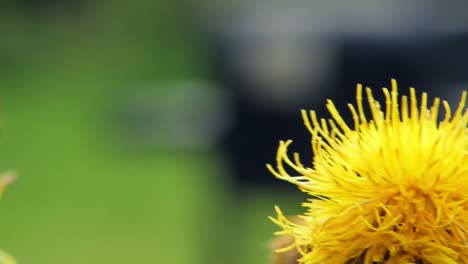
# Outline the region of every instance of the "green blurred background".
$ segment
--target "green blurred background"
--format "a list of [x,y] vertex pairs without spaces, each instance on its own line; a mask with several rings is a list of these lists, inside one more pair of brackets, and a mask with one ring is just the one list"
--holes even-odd
[[154,97],[156,104],[160,94],[168,92],[168,84],[180,81],[203,80],[208,78],[206,54],[191,23],[194,3],[177,1],[78,1],[77,5],[29,1],[3,1],[0,19],[1,40],[0,53],[1,170],[16,169],[21,177],[6,193],[0,206],[0,247],[15,256],[22,263],[47,264],[100,263],[263,263],[269,255],[268,242],[276,228],[266,218],[273,213],[274,200],[268,191],[247,191],[238,200],[229,182],[230,173],[221,152],[215,148],[190,148],[157,143],[139,142],[138,136],[129,136],[119,117],[133,97]]
[[[324,101],[330,96],[340,106],[352,101],[355,82],[362,82],[377,87],[388,84],[390,78],[396,77],[404,88],[414,85],[450,101],[458,95],[452,88],[467,88],[468,37],[467,4],[462,1],[450,4],[434,0],[430,6],[418,0],[410,3],[362,0],[353,4],[333,1],[296,1],[280,4],[267,1],[233,1],[179,0],[173,1],[127,0],[2,0],[0,6],[0,170],[18,170],[20,177],[6,192],[0,205],[0,248],[16,256],[20,263],[46,264],[103,263],[232,263],[253,264],[268,263],[270,251],[269,244],[277,227],[266,218],[274,213],[273,206],[279,204],[288,215],[301,212],[300,203],[306,197],[292,186],[273,179],[263,164],[274,161],[278,140],[292,138],[297,141],[292,148],[310,156],[310,137],[301,125],[299,108],[316,108],[320,116],[325,115]],[[438,5],[451,11],[448,21],[437,15]]]

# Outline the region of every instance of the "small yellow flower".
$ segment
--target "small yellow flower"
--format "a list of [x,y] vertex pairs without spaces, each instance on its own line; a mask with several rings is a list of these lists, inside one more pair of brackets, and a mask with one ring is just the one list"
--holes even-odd
[[[16,173],[12,171],[10,171],[0,176],[0,196],[2,195],[5,188],[7,186],[14,182],[16,178]],[[0,250],[0,264],[16,264],[16,260],[11,256],[4,252]]]
[[[400,263],[447,264],[468,263],[468,112],[465,107],[467,93],[463,92],[458,106],[453,114],[447,101],[442,102],[445,115],[439,123],[438,118],[440,99],[435,97],[431,107],[427,106],[428,96],[423,92],[419,106],[414,88],[410,88],[410,95],[399,98],[396,81],[392,80],[392,90],[383,89],[386,100],[383,106],[374,99],[370,88],[366,89],[367,97],[371,118],[366,116],[362,96],[362,85],[357,85],[357,106],[348,104],[354,120],[354,127],[350,128],[341,117],[332,101],[328,100],[327,107],[333,118],[329,120],[317,119],[315,112],[302,111],[304,122],[312,137],[313,162],[310,167],[303,165],[296,152],[291,160],[286,153],[291,141],[281,142],[278,149],[276,170],[268,164],[269,170],[278,178],[294,184],[313,197],[302,205],[308,210],[301,217],[305,224],[297,224],[288,220],[276,206],[278,217],[272,220],[282,227],[283,231],[277,233],[290,235],[295,238],[293,244],[283,250],[296,249],[301,255],[299,263],[310,264],[371,263]],[[292,176],[284,169],[284,163],[293,169],[300,175]]]
[[16,264],[16,262],[14,258],[2,251],[0,251],[0,264]]

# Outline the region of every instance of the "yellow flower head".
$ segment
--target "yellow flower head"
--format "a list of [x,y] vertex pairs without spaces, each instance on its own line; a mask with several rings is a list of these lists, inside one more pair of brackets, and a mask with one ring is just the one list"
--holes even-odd
[[[294,243],[284,250],[296,248],[301,256],[300,263],[308,264],[373,263],[391,263],[446,264],[468,263],[468,112],[465,107],[467,93],[463,92],[459,105],[453,114],[447,101],[442,102],[445,114],[442,121],[438,121],[440,98],[435,98],[431,107],[427,107],[428,97],[424,92],[418,105],[415,89],[411,88],[409,96],[398,96],[396,80],[392,80],[392,90],[383,89],[386,100],[383,106],[374,99],[370,88],[366,89],[367,97],[371,118],[366,116],[362,96],[362,85],[357,85],[357,106],[348,104],[354,120],[354,127],[350,128],[341,117],[332,101],[328,100],[327,107],[333,118],[329,120],[317,119],[314,111],[302,113],[305,125],[312,135],[313,162],[310,167],[303,165],[296,152],[291,160],[286,153],[291,141],[281,142],[278,149],[276,170],[268,164],[269,170],[278,178],[294,184],[313,197],[302,205],[308,210],[302,217],[303,224],[291,223],[277,207],[278,218],[272,220],[283,228],[279,234],[288,234],[294,237]],[[284,164],[294,169],[300,175],[292,176],[284,169]]]
[[[0,196],[2,195],[5,188],[7,186],[14,182],[16,178],[16,173],[12,171],[10,171],[0,176]],[[16,260],[11,256],[4,252],[0,250],[0,264],[16,264]]]
[[4,252],[0,251],[0,264],[16,264],[16,262],[14,258]]

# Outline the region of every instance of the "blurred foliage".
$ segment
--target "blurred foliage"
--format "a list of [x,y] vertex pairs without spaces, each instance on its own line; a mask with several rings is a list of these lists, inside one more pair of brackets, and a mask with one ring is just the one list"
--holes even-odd
[[9,8],[4,8],[0,17],[0,30],[2,37],[0,44],[0,105],[2,132],[0,140],[0,169],[16,168],[20,174],[20,180],[8,190],[0,206],[1,248],[15,255],[21,263],[197,263],[262,263],[268,254],[267,242],[274,228],[265,217],[273,212],[271,198],[263,191],[246,193],[240,201],[248,206],[235,206],[227,179],[230,175],[219,152],[215,150],[193,151],[162,149],[142,153],[128,151],[123,146],[117,130],[110,124],[109,115],[121,97],[141,88],[131,86],[138,83],[207,77],[206,63],[208,54],[201,43],[195,27],[194,3],[177,1],[85,1],[79,12],[71,14],[59,8],[41,9],[37,15],[20,8],[29,1],[10,1]]

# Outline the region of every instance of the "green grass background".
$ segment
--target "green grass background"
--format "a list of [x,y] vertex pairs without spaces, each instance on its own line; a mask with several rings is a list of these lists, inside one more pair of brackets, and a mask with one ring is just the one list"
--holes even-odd
[[299,210],[297,204],[303,196],[266,189],[247,190],[236,200],[228,180],[230,173],[221,154],[214,150],[198,151],[164,148],[141,152],[129,150],[124,139],[108,121],[107,116],[118,103],[122,95],[140,92],[137,87],[129,88],[131,84],[141,82],[169,82],[173,80],[207,78],[208,51],[201,44],[196,31],[190,28],[190,13],[193,3],[175,3],[142,1],[98,1],[78,20],[58,12],[36,17],[25,16],[19,11],[3,13],[0,19],[3,40],[0,44],[0,114],[1,127],[0,146],[0,168],[4,170],[13,168],[19,172],[20,178],[5,194],[0,205],[0,247],[16,256],[20,263],[48,264],[111,263],[266,263],[269,255],[268,242],[277,228],[266,218],[274,213],[273,205],[280,204],[292,213]]

